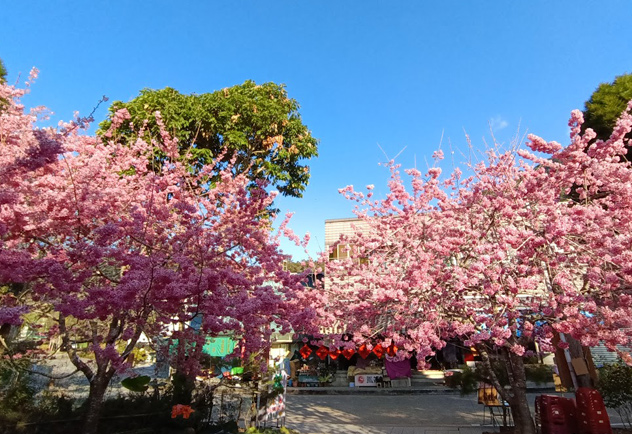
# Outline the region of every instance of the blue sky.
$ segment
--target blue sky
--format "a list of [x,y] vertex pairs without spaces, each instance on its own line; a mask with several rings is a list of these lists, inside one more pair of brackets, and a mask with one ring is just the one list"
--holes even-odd
[[[319,140],[319,157],[310,163],[312,179],[302,199],[280,198],[278,207],[295,212],[292,227],[298,234],[312,233],[311,253],[324,248],[324,219],[351,217],[353,206],[337,194],[338,189],[350,184],[359,187],[375,183],[377,195],[384,194],[388,171],[377,164],[398,155],[397,161],[405,167],[425,168],[443,135],[443,151],[467,152],[466,131],[478,149],[491,141],[488,125],[492,124],[498,142],[509,143],[520,127],[519,137],[528,131],[567,144],[569,111],[580,107],[600,83],[632,70],[632,39],[629,32],[632,4],[629,0],[556,2],[552,1],[454,1],[261,1],[78,1],[26,2],[1,0],[3,16],[0,28],[0,55],[8,70],[11,83],[21,74],[22,82],[33,65],[42,72],[25,104],[47,106],[55,112],[55,119],[70,119],[75,109],[87,115],[103,94],[114,100],[130,100],[143,88],[173,87],[184,93],[204,93],[252,80],[286,83],[289,95],[300,102],[303,120]],[[286,245],[285,249],[300,259],[300,251]],[[104,107],[95,114],[99,122],[107,113]]]

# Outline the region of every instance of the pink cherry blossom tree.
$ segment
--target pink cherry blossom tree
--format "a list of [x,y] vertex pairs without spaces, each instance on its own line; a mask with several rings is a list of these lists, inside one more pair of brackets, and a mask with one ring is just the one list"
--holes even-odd
[[[371,185],[365,193],[346,187],[341,193],[358,203],[356,213],[361,221],[355,234],[339,240],[352,250],[350,259],[328,262],[325,296],[319,311],[323,326],[345,323],[347,332],[354,332],[354,343],[397,347],[401,351],[416,351],[421,366],[425,357],[444,346],[447,339],[458,337],[468,346],[475,346],[482,357],[485,373],[511,408],[519,432],[533,434],[534,426],[526,397],[526,383],[523,358],[528,355],[526,343],[534,338],[543,350],[552,350],[551,340],[555,331],[568,334],[588,347],[602,341],[612,350],[631,343],[632,307],[632,166],[625,159],[625,135],[632,127],[631,103],[622,115],[610,139],[589,144],[595,135],[590,129],[581,136],[582,112],[573,111],[571,121],[571,143],[566,147],[529,135],[528,150],[507,151],[488,150],[486,161],[470,166],[468,178],[458,170],[444,180],[437,166],[423,174],[416,170],[405,171],[410,178],[408,183],[392,162],[388,196],[381,200],[374,200]],[[492,357],[501,357],[511,388],[504,389],[491,367]],[[333,345],[346,345],[332,335]],[[439,161],[443,154],[438,150],[434,157]],[[622,354],[627,363],[632,363],[628,354]]]
[[[302,309],[299,278],[283,271],[278,237],[272,234],[268,208],[275,196],[268,194],[262,181],[253,189],[245,176],[232,174],[229,167],[207,166],[194,176],[181,161],[176,143],[165,131],[152,142],[121,140],[110,132],[101,137],[81,134],[82,121],[64,124],[55,129],[36,129],[37,112],[26,113],[20,100],[25,90],[1,84],[0,99],[7,102],[0,111],[0,284],[21,284],[28,294],[29,303],[21,305],[13,294],[6,295],[0,310],[0,323],[17,324],[28,310],[47,311],[55,323],[48,334],[61,336],[62,350],[89,381],[90,387],[84,433],[96,433],[103,396],[115,372],[127,369],[126,360],[143,333],[152,338],[178,339],[179,367],[193,376],[199,369],[198,357],[206,336],[228,333],[241,337],[241,350],[244,357],[268,347],[272,323],[286,331],[292,324],[309,323],[310,309]],[[129,116],[123,109],[113,114],[113,130]],[[166,156],[158,168],[152,154],[157,148]],[[87,343],[91,358],[84,357],[75,344]],[[202,317],[200,330],[192,330],[188,325],[195,317]]]

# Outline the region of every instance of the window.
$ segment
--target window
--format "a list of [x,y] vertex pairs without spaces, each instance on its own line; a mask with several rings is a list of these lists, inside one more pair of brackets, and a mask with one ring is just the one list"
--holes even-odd
[[340,259],[349,259],[352,255],[353,249],[353,245],[347,244],[339,244],[332,247],[329,256],[329,260]]
[[363,264],[368,264],[368,258],[364,257],[358,257],[358,253],[357,250],[353,244],[339,244],[332,247],[329,254],[329,260],[345,259],[354,258],[358,263]]

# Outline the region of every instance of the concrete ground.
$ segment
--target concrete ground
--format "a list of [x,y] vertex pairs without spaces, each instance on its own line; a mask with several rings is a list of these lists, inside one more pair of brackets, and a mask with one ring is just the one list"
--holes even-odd
[[[452,393],[428,393],[411,395],[338,395],[287,395],[286,427],[298,430],[302,434],[343,434],[347,433],[392,434],[479,434],[486,432],[499,431],[498,424],[503,423],[498,412],[495,421],[491,420],[488,409],[484,414],[484,407],[478,403],[475,395],[462,396]],[[611,422],[615,425],[621,422],[615,412],[610,412]],[[537,394],[529,394],[529,401],[532,406]]]
[[[460,396],[458,392],[448,389],[439,382],[431,382],[422,386],[407,388],[360,388],[336,387],[314,388],[288,388],[286,419],[286,426],[296,429],[302,434],[365,434],[479,434],[483,432],[498,431],[499,418],[493,423],[488,412],[484,414],[483,406],[477,403],[477,395]],[[87,382],[83,374],[76,374],[66,379],[49,382],[49,387],[77,398],[87,397]],[[57,375],[75,370],[64,357],[50,362],[45,371]],[[108,396],[113,397],[126,391],[120,387],[120,379],[114,381],[108,392]],[[542,393],[555,394],[550,387],[543,387],[535,393],[528,394],[532,407],[536,396]],[[145,366],[134,369],[140,374],[153,375],[153,366]],[[613,426],[620,426],[621,421],[615,411],[608,411]],[[47,380],[40,377],[41,387],[45,386]]]
[[302,434],[331,433],[430,434],[435,432],[445,434],[465,433],[470,434],[478,434],[484,431],[493,431],[492,426],[482,429],[483,417],[483,407],[477,404],[474,396],[462,397],[457,394],[421,394],[419,395],[292,395],[287,397],[287,426],[298,430]]

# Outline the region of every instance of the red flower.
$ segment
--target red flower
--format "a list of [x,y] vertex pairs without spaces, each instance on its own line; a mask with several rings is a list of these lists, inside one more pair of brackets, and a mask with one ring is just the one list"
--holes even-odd
[[171,418],[175,418],[179,415],[182,415],[184,419],[188,419],[190,416],[195,410],[192,409],[191,406],[187,405],[178,404],[173,406],[172,411]]

